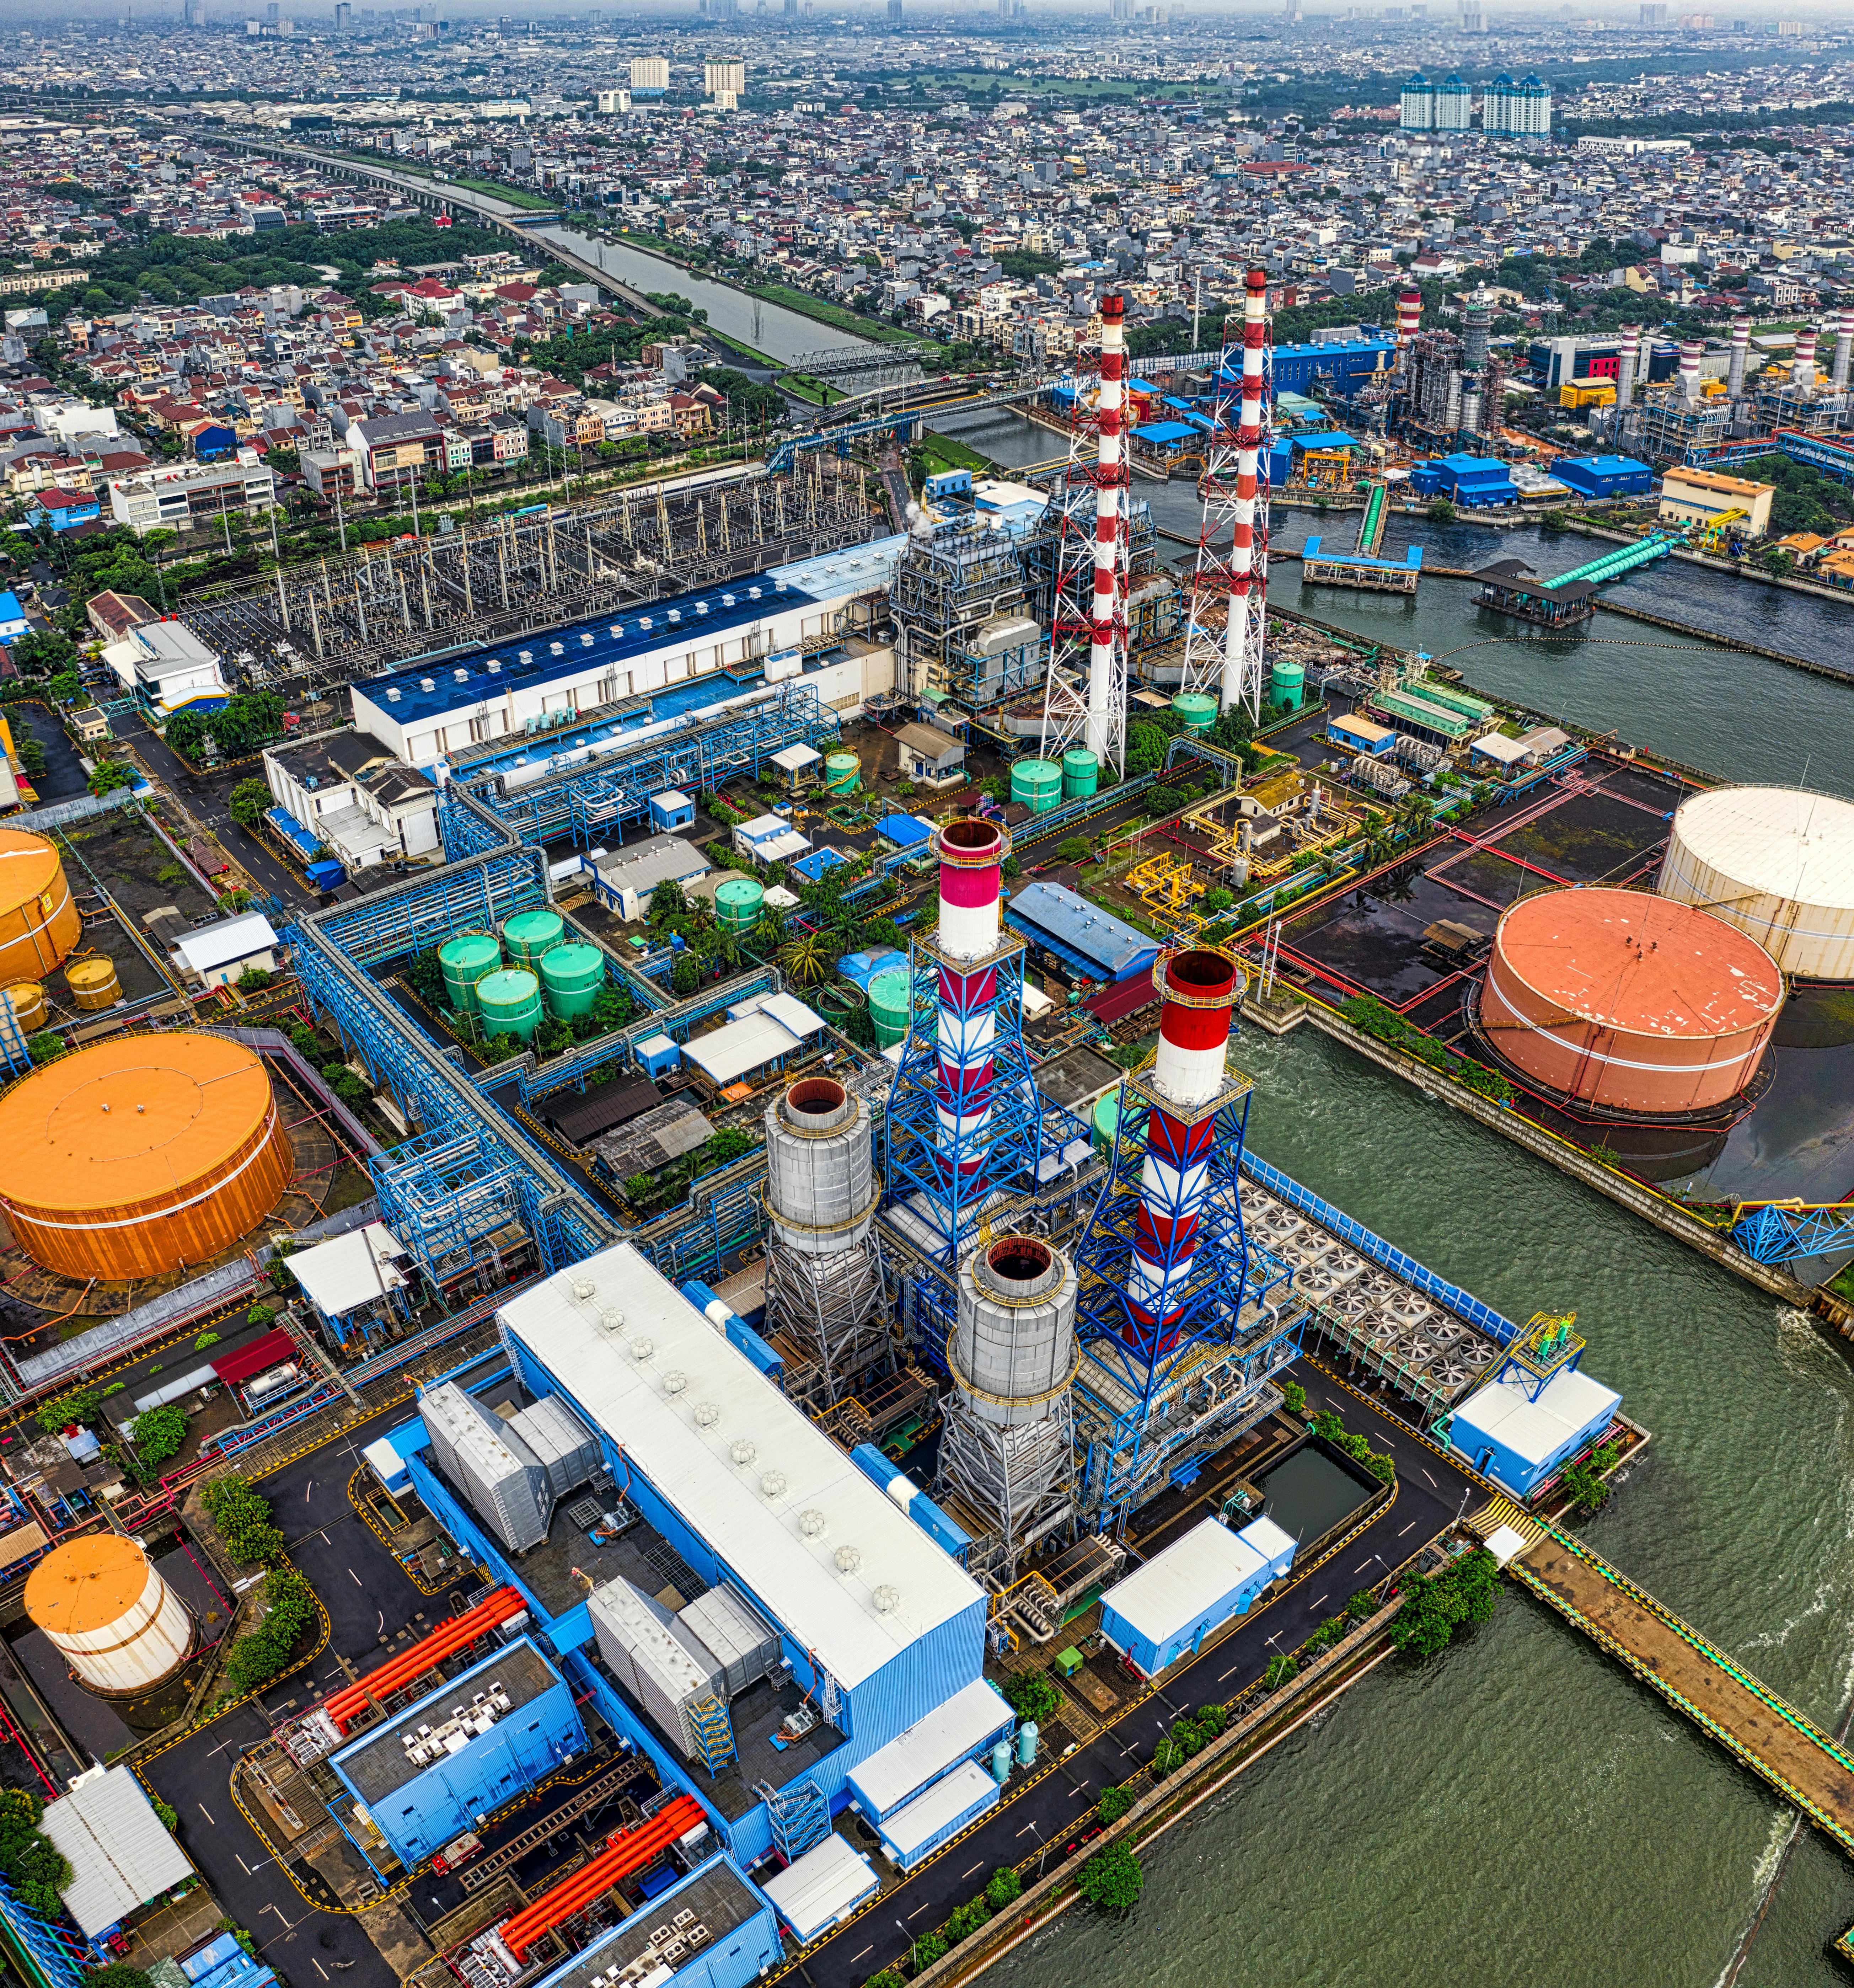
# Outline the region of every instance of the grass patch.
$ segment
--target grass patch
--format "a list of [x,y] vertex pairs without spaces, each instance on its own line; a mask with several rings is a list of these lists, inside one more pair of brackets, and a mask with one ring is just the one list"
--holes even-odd
[[789,373],[782,375],[778,384],[787,392],[813,406],[827,407],[849,397],[844,392],[811,375]]
[[877,341],[914,347],[919,343],[916,336],[899,328],[813,296],[809,293],[779,283],[738,286],[745,293],[775,303],[846,333]]
[[969,469],[975,475],[992,475],[997,467],[991,461],[957,439],[929,431],[920,446],[928,474],[948,470]]

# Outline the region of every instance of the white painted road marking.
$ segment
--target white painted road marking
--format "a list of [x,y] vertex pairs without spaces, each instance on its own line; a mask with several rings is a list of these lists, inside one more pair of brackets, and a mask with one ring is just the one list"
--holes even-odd
[[203,1815],[204,1815],[210,1826],[216,1827],[216,1824],[210,1812],[206,1810],[203,1804],[196,1801],[196,1806],[199,1807]]
[[365,1586],[360,1581],[358,1577],[350,1567],[348,1570],[351,1579],[354,1580],[357,1586]]

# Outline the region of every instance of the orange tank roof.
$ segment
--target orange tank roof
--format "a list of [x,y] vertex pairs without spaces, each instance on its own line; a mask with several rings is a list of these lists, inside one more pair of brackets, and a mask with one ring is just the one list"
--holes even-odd
[[37,1627],[52,1635],[82,1635],[106,1628],[121,1620],[147,1589],[151,1570],[146,1554],[133,1540],[106,1533],[87,1536],[57,1547],[35,1567],[28,1580],[24,1598],[29,1617]]

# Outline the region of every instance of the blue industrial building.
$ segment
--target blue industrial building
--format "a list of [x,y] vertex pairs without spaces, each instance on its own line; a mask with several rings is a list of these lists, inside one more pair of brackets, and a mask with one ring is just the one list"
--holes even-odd
[[[1309,394],[1317,381],[1349,399],[1367,380],[1390,367],[1396,347],[1390,338],[1373,335],[1356,340],[1318,343],[1276,345],[1272,350],[1271,384],[1275,393]],[[1240,376],[1239,358],[1229,374],[1231,379]]]
[[1599,498],[1652,493],[1655,483],[1654,472],[1648,464],[1618,455],[1580,457],[1559,456],[1551,465],[1551,473],[1559,481],[1585,497]]
[[1457,453],[1416,465],[1410,472],[1410,484],[1413,493],[1426,498],[1444,495],[1463,508],[1512,505],[1519,502],[1519,493],[1504,462],[1495,458]]
[[681,1988],[743,1988],[782,1960],[782,1950],[775,1915],[765,1899],[730,1858],[716,1857],[650,1898],[649,1907],[599,1934],[561,1966],[538,1979],[533,1988],[592,1988],[592,1984],[652,1979]]
[[[985,1594],[941,1543],[927,1512],[911,1515],[794,1405],[709,1313],[667,1282],[629,1245],[620,1245],[509,1300],[498,1317],[508,1362],[493,1355],[477,1391],[515,1381],[537,1397],[556,1396],[595,1437],[636,1524],[616,1550],[634,1555],[635,1577],[610,1580],[583,1601],[555,1597],[557,1616],[468,1503],[471,1492],[440,1476],[422,1422],[395,1431],[392,1440],[420,1498],[470,1556],[524,1593],[574,1688],[619,1735],[652,1761],[663,1783],[694,1795],[730,1856],[749,1871],[775,1851],[792,1861],[821,1847],[862,1766],[981,1678],[986,1617]],[[703,1591],[674,1615],[649,1597],[662,1583],[650,1553],[674,1554]],[[902,1807],[970,1757],[961,1751],[930,1761],[919,1747],[907,1754],[917,1778],[897,1799]],[[951,1817],[910,1847],[923,1856],[963,1824]]]
[[1040,948],[1082,976],[1106,983],[1126,980],[1150,970],[1158,954],[1158,942],[1065,887],[1036,881],[1015,891],[1006,901],[1004,919],[1034,947]]
[[1619,1406],[1620,1395],[1573,1365],[1561,1367],[1535,1390],[1523,1368],[1511,1362],[1498,1379],[1481,1388],[1453,1412],[1444,1425],[1450,1444],[1474,1468],[1522,1500],[1534,1494],[1564,1463],[1604,1435]]
[[1145,1676],[1151,1678],[1201,1645],[1234,1617],[1247,1612],[1266,1587],[1290,1570],[1296,1549],[1294,1538],[1265,1515],[1236,1533],[1217,1518],[1207,1518],[1102,1594],[1102,1635]]
[[370,1729],[331,1756],[332,1769],[366,1813],[350,1834],[365,1855],[371,1845],[366,1821],[408,1871],[515,1798],[527,1793],[586,1747],[586,1736],[570,1686],[531,1638],[525,1635],[431,1692],[409,1709]]

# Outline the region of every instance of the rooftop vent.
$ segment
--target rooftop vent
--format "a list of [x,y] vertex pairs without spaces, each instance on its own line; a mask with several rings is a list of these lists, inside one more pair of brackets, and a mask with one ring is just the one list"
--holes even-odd
[[757,1459],[757,1446],[751,1439],[737,1439],[731,1446],[731,1456],[735,1465],[743,1469],[751,1466]]
[[655,1351],[653,1341],[647,1336],[640,1336],[630,1341],[629,1350],[633,1358],[641,1364],[650,1361]]
[[435,681],[429,677],[424,677],[420,679],[420,686],[422,691],[428,693],[435,690]]
[[564,644],[556,641],[549,644],[549,654],[557,657],[564,654]]
[[610,626],[609,633],[614,640],[622,638],[623,631],[620,624],[614,624]]
[[709,603],[704,601],[696,603],[696,613],[705,615],[710,612]]
[[664,1385],[666,1394],[674,1397],[686,1391],[689,1384],[687,1374],[680,1370],[672,1370],[664,1376]]
[[680,609],[672,608],[667,611],[667,620],[672,623],[679,622],[682,617]]
[[455,681],[461,683],[468,681],[469,678],[469,673],[467,668],[459,667],[454,671],[454,677]]
[[731,607],[736,604],[736,597],[731,593],[725,593],[721,597],[723,606]]
[[816,1540],[822,1537],[827,1526],[826,1514],[815,1508],[808,1508],[800,1514],[799,1526],[802,1534],[808,1539]]
[[582,646],[586,647],[593,647],[595,637],[589,631],[583,631],[579,637]]
[[652,618],[647,615],[640,617],[638,626],[640,631],[650,629],[653,626]]
[[614,1334],[622,1330],[625,1323],[625,1314],[616,1307],[606,1307],[601,1314],[600,1322],[602,1327],[606,1333]]
[[855,1574],[861,1567],[863,1557],[859,1548],[851,1544],[839,1546],[833,1555],[833,1564],[839,1574],[847,1576]]
[[769,1470],[762,1475],[760,1484],[761,1493],[770,1501],[776,1500],[785,1494],[788,1488],[788,1480],[784,1472],[776,1470]]
[[390,702],[400,702],[401,694],[400,688],[397,687],[389,687],[385,693],[387,700]]
[[704,1428],[711,1428],[720,1421],[721,1412],[718,1405],[712,1402],[704,1402],[697,1405],[694,1412],[694,1418],[697,1426]]
[[872,1596],[873,1606],[879,1614],[886,1615],[893,1613],[899,1605],[900,1599],[899,1591],[890,1584],[884,1584],[876,1587]]
[[501,673],[503,666],[500,658],[490,658],[486,665],[487,671],[491,674],[498,674]]
[[748,588],[748,597],[752,600],[758,600],[762,597],[762,590],[757,586]]
[[524,649],[518,653],[518,661],[524,666],[531,665],[533,661],[532,651]]
[[572,1287],[572,1294],[576,1301],[583,1303],[588,1302],[596,1295],[597,1289],[596,1283],[589,1278],[575,1278]]

